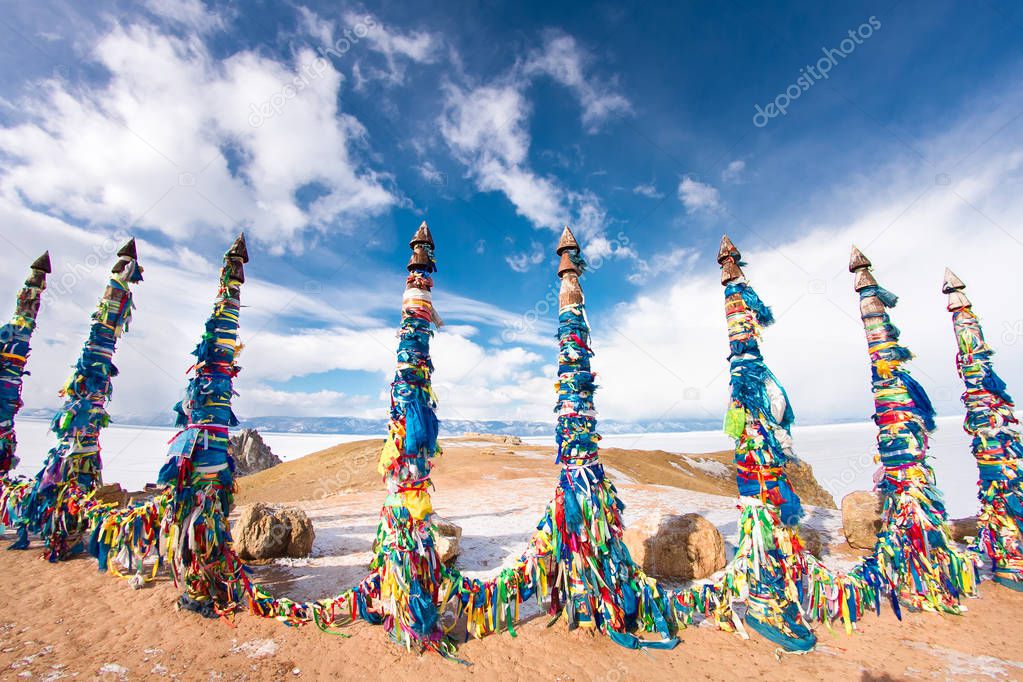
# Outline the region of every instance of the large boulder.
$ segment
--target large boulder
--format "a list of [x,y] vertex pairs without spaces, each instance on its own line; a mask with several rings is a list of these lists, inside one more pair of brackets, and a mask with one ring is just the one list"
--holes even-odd
[[268,469],[282,463],[278,456],[273,454],[269,446],[265,444],[260,434],[254,429],[243,429],[240,433],[230,438],[229,445],[230,452],[235,461],[235,473],[239,476],[247,475]]
[[682,515],[657,514],[643,518],[629,526],[624,533],[624,541],[633,559],[647,574],[659,577],[690,580],[706,578],[723,568],[726,563],[724,541],[722,535],[715,526],[699,514],[690,513]]
[[882,498],[879,493],[866,491],[858,491],[847,494],[842,500],[841,506],[843,526],[843,531],[849,545],[859,549],[873,549],[882,524]]
[[236,551],[243,560],[264,560],[283,557],[300,558],[308,556],[311,552],[315,536],[313,525],[303,510],[293,507],[274,506],[262,503],[256,503],[242,510],[232,532]]
[[462,533],[461,527],[454,523],[435,514],[431,517],[435,527],[435,546],[442,563],[447,564],[452,561],[460,552],[460,540]]

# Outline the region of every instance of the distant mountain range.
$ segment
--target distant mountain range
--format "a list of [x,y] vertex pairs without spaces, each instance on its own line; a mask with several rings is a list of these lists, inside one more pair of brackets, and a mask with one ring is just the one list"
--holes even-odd
[[[263,432],[315,434],[382,435],[386,433],[388,420],[350,417],[312,417],[269,416],[241,419],[240,428],[253,428]],[[441,434],[447,436],[457,436],[468,432],[524,436],[552,436],[555,422],[527,421],[441,419]],[[719,420],[679,420],[626,421],[599,420],[599,429],[603,434],[677,432],[716,430],[722,426]],[[119,425],[162,427],[174,427],[174,415],[166,413],[154,415],[116,414],[112,414],[112,423]],[[51,408],[24,408],[20,415],[42,419],[51,419],[55,410]]]

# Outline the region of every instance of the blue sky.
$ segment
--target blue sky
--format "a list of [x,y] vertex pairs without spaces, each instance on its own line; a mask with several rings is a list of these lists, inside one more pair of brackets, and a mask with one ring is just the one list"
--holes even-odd
[[[958,410],[950,323],[936,286],[946,263],[963,275],[988,326],[1010,388],[1023,369],[1010,350],[1023,330],[1013,293],[1020,248],[1023,8],[1008,2],[763,3],[528,4],[275,2],[211,3],[152,0],[146,3],[12,3],[0,21],[0,205],[4,291],[13,291],[36,250],[52,249],[57,280],[43,312],[25,401],[49,406],[77,351],[102,280],[111,239],[135,233],[148,277],[138,289],[136,320],[121,349],[113,412],[152,413],[172,405],[184,386],[182,375],[212,298],[216,263],[237,230],[251,237],[238,412],[252,416],[278,414],[380,416],[384,411],[409,234],[426,218],[438,243],[437,303],[448,324],[435,341],[441,417],[548,419],[553,396],[553,248],[562,224],[572,224],[595,266],[584,283],[596,342],[602,415],[615,419],[718,418],[727,392],[724,324],[714,253],[725,230],[747,256],[751,281],[780,315],[766,341],[769,362],[790,390],[797,413],[813,421],[869,415],[868,369],[845,260],[853,240],[874,259],[879,279],[904,297],[895,317],[919,356],[918,371],[944,413]],[[754,114],[772,104],[786,113],[755,121]]]

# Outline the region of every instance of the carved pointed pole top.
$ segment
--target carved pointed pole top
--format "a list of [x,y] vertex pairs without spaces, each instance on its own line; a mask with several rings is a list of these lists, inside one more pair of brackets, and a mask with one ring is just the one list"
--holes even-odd
[[410,247],[414,249],[417,244],[425,244],[435,248],[435,244],[430,230],[425,219],[419,227],[409,243]]
[[948,268],[946,266],[942,288],[942,292],[948,295],[947,311],[952,312],[973,306],[970,301],[962,291],[966,287],[965,283]]
[[245,263],[249,263],[249,258],[246,241],[244,233],[240,233],[227,252],[226,257],[238,259]]
[[424,220],[416,231],[409,243],[410,247],[413,252],[407,265],[408,271],[421,270],[428,273],[432,273],[436,270],[434,262],[431,256],[431,252],[435,245],[432,235],[426,222]]
[[966,286],[964,282],[948,268],[946,267],[944,274],[944,278],[942,286],[942,293],[950,294],[954,291],[962,290]]
[[584,296],[579,280],[580,271],[579,267],[573,259],[570,252],[579,253],[580,247],[570,228],[566,226],[563,231],[556,250],[560,257],[558,268],[558,275],[561,281],[559,295],[559,309],[572,305],[582,305],[584,301]]
[[44,289],[46,285],[46,275],[52,272],[51,264],[48,251],[46,251],[31,264],[30,268],[30,272],[24,283],[28,287],[32,287]]
[[857,247],[853,246],[848,267],[850,272],[854,274],[854,290],[859,292],[869,287],[877,287],[878,283],[872,273],[870,269],[872,265],[870,261]]
[[134,237],[131,237],[117,252],[117,256],[130,258],[134,260],[138,260],[136,242]]
[[739,265],[741,255],[739,251],[732,242],[727,235],[723,235],[721,240],[717,259],[721,269],[721,283],[724,287],[731,283],[744,279],[744,274]]
[[48,250],[46,251],[33,262],[30,267],[33,270],[39,271],[48,274],[52,272],[51,263]]
[[717,261],[719,264],[723,263],[726,259],[731,258],[737,262],[741,259],[741,254],[737,248],[727,235],[723,235],[721,240],[717,257]]
[[571,229],[566,225],[562,233],[558,243],[556,252],[560,257],[567,251],[572,250],[579,251],[580,249],[579,245]]
[[848,268],[850,272],[854,272],[871,267],[872,263],[856,246],[852,246],[851,254]]
[[878,283],[870,270],[872,266],[871,262],[856,246],[852,246],[848,270],[854,274],[854,290],[861,294],[860,307],[861,317],[866,325],[868,319],[882,315],[885,311],[885,307],[881,299],[873,292],[869,295],[865,295],[861,292],[870,287],[879,287]]
[[138,258],[135,238],[131,237],[128,241],[123,244],[117,252],[118,259],[110,271],[124,280],[134,283],[142,280],[142,275],[143,269],[138,263]]

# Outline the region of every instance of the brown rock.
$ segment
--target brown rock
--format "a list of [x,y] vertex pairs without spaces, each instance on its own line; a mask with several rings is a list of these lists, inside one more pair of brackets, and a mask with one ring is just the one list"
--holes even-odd
[[625,531],[623,539],[634,561],[642,567],[646,573],[663,578],[696,579],[706,578],[724,567],[726,562],[723,537],[715,526],[699,514],[691,513],[683,515],[658,514],[644,518],[633,524]]
[[284,557],[299,558],[308,556],[311,552],[315,536],[313,525],[303,510],[293,507],[279,507],[260,503],[256,503],[243,509],[233,529],[234,546],[241,558],[245,560],[263,560]]
[[229,451],[235,462],[235,475],[240,476],[248,475],[274,467],[282,463],[278,456],[273,454],[270,448],[266,445],[258,431],[254,429],[244,429],[229,439]]
[[829,508],[836,508],[834,497],[824,488],[820,484],[815,477],[812,466],[808,463],[798,458],[793,458],[785,468],[786,473],[795,491],[800,498],[803,504]]
[[463,432],[462,438],[467,440],[491,442],[496,443],[510,445],[522,445],[524,441],[518,436],[513,435],[491,434],[476,432]]
[[878,492],[856,491],[845,496],[842,500],[842,509],[843,531],[850,546],[860,549],[873,549],[876,543],[876,537],[881,528],[882,522],[882,497]]
[[118,483],[102,485],[97,488],[93,498],[104,504],[115,504],[119,507],[123,507],[127,506],[129,495]]
[[442,563],[447,564],[452,561],[460,552],[460,540],[462,532],[461,527],[454,523],[435,514],[431,517],[435,527],[435,545],[439,556]]
[[949,524],[952,536],[955,541],[962,543],[968,543],[967,537],[971,539],[977,537],[978,533],[978,521],[977,517],[968,517],[964,518],[951,520]]

